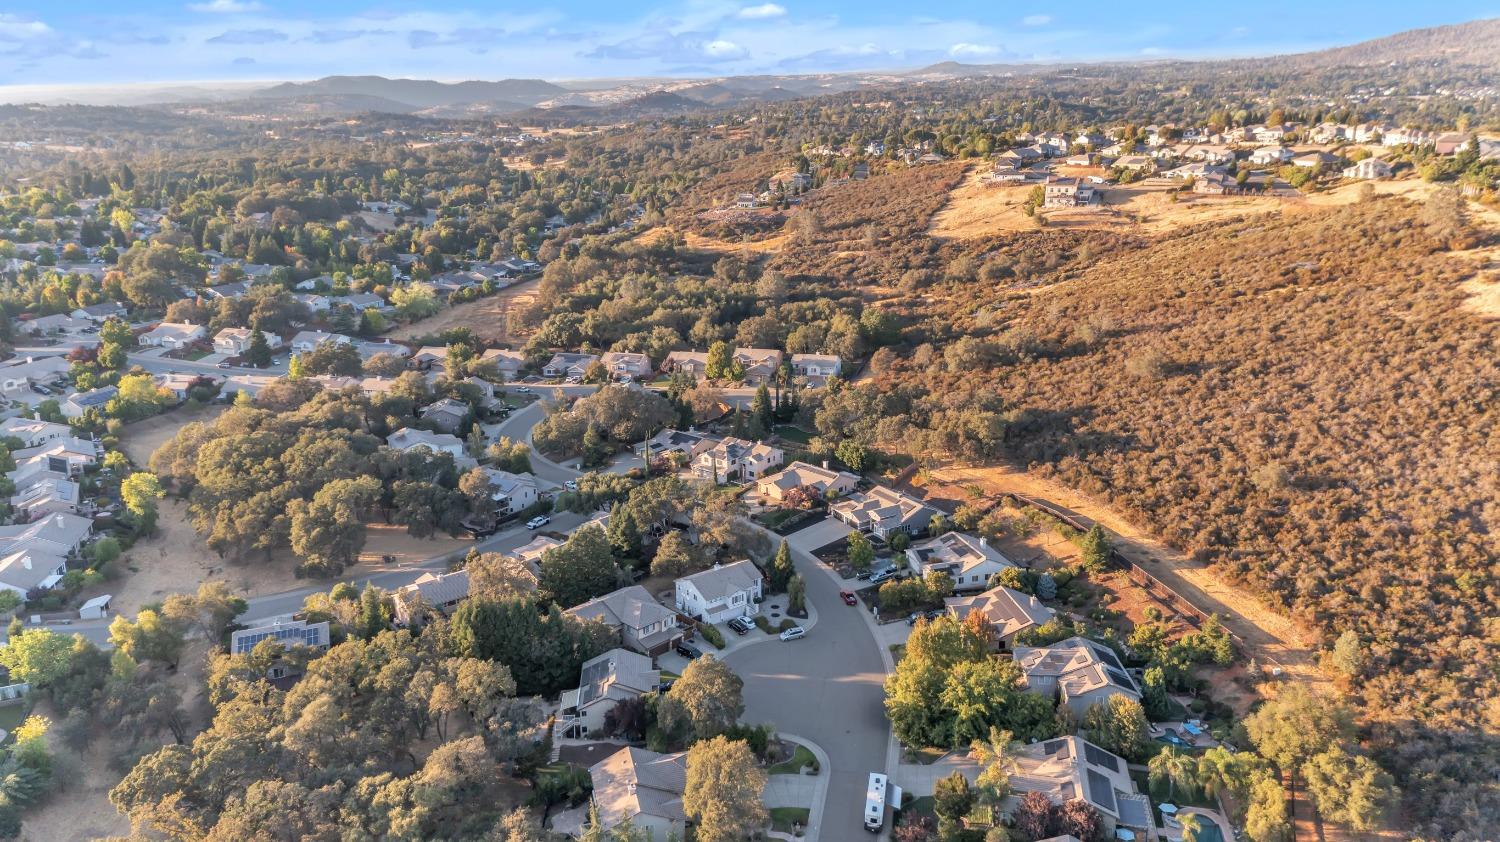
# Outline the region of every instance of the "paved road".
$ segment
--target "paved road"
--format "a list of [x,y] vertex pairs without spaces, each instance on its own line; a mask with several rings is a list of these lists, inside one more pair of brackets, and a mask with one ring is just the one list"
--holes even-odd
[[868,773],[886,770],[890,731],[883,707],[885,668],[881,654],[858,607],[846,606],[838,596],[839,586],[809,555],[794,550],[794,560],[807,583],[807,597],[818,613],[818,623],[802,641],[751,646],[726,654],[725,660],[745,681],[746,722],[769,723],[814,741],[829,754],[829,787],[819,832],[819,842],[852,842],[871,838],[861,822]]
[[[338,580],[328,580],[307,587],[249,599],[247,611],[239,617],[238,622],[247,625],[253,621],[293,613],[301,609],[303,602],[308,595],[329,590]],[[450,563],[447,555],[430,558],[413,564],[394,566],[387,570],[346,579],[358,588],[368,583],[389,590],[409,584],[425,572],[446,570]],[[523,546],[536,535],[519,524],[478,542],[474,546],[482,552],[505,552]],[[562,511],[554,515],[546,530],[569,533],[591,516]]]

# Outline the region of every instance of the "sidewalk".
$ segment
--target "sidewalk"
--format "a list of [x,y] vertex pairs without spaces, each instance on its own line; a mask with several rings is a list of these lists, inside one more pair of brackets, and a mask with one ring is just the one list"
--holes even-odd
[[818,842],[831,772],[830,759],[822,747],[806,738],[786,732],[778,732],[782,739],[796,742],[808,748],[817,760],[821,771],[816,775],[770,775],[762,798],[767,808],[782,807],[808,807],[809,819],[802,838],[808,842]]
[[[797,641],[781,642],[778,631],[768,634],[755,627],[744,635],[739,635],[722,623],[714,624],[726,641],[726,647],[720,650],[699,636],[693,644],[705,653],[721,659],[734,651],[757,644],[774,643],[789,646],[797,645]],[[687,664],[687,659],[674,652],[668,652],[656,658],[660,667],[679,674]],[[761,607],[761,613],[769,618],[769,613],[774,610],[786,617],[787,595],[777,594],[766,598]],[[808,618],[792,618],[798,625],[811,631],[818,623],[818,610],[808,600],[805,606],[808,614]],[[779,623],[780,617],[772,622]]]

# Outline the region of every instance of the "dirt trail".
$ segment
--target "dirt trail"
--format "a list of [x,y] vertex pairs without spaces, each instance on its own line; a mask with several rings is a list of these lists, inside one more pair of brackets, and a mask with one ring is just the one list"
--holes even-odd
[[988,492],[1010,492],[1039,498],[1097,522],[1110,532],[1118,547],[1133,559],[1144,560],[1146,570],[1201,609],[1220,614],[1226,627],[1243,641],[1248,656],[1256,659],[1266,671],[1279,667],[1285,674],[1320,685],[1326,681],[1318,671],[1311,638],[1291,620],[1273,610],[1247,591],[1225,582],[1209,568],[1182,555],[1129,522],[1105,504],[1064,485],[1006,466],[981,467],[953,466],[932,471],[935,480],[962,485],[976,485]]

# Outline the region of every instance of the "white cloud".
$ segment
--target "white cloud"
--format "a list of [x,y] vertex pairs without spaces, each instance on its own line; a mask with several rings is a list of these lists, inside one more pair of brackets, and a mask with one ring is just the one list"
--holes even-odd
[[1043,14],[1035,14],[1024,17],[1022,20],[1023,25],[1031,27],[1040,26],[1044,26],[1052,22],[1053,18],[1049,15]]
[[1160,47],[1150,46],[1141,49],[1140,54],[1147,56],[1157,56],[1166,54],[1166,50]]
[[711,60],[720,60],[741,58],[748,54],[742,46],[730,41],[722,39],[717,39],[704,44],[702,48],[705,57]]
[[0,39],[12,41],[19,41],[26,38],[43,36],[53,33],[51,27],[41,20],[30,19],[11,14],[0,13]]
[[997,55],[1001,48],[994,46],[960,42],[951,46],[948,53],[952,58],[962,58],[987,57]]
[[260,11],[264,9],[263,4],[254,0],[208,0],[208,2],[192,3],[187,6],[189,10],[202,13],[235,14]]
[[773,2],[768,2],[763,4],[741,8],[735,16],[740,19],[751,20],[765,19],[785,16],[788,10],[783,6]]

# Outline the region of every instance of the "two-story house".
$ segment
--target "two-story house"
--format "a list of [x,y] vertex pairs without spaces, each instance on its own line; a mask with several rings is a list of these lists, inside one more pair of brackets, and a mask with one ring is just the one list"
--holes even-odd
[[680,578],[675,582],[675,602],[678,612],[711,623],[720,623],[736,617],[752,616],[759,612],[759,603],[763,593],[763,577],[752,561],[746,559],[727,565],[716,565],[710,569]]
[[621,645],[636,652],[653,656],[667,652],[683,639],[683,630],[678,626],[676,613],[657,602],[644,587],[633,585],[590,600],[578,606],[568,609],[567,613],[584,620],[599,620],[617,632]]
[[780,465],[784,459],[784,453],[781,449],[762,443],[755,443],[739,438],[727,437],[697,456],[693,464],[694,474],[700,478],[710,480],[717,484],[753,481]]

